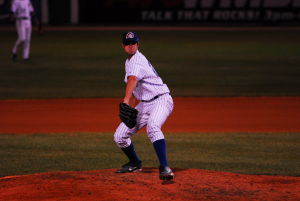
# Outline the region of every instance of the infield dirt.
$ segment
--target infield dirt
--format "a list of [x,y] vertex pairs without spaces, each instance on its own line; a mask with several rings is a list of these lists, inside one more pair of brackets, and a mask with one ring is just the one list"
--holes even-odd
[[[164,132],[300,132],[300,97],[233,97],[231,98],[174,98],[175,109],[163,128]],[[71,132],[114,132],[120,121],[118,117],[118,105],[121,99],[113,98],[104,98],[102,99],[56,99],[34,100],[0,100],[0,133],[40,133],[47,132],[53,133],[62,132],[66,133]]]

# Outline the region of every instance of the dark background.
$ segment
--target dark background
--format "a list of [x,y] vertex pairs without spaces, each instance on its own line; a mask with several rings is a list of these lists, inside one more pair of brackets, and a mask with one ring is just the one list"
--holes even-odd
[[[79,25],[126,25],[130,24],[143,25],[186,25],[195,26],[199,25],[218,26],[286,26],[300,26],[300,0],[274,0],[273,5],[271,0],[259,0],[255,1],[245,0],[170,0],[78,0],[79,8]],[[50,25],[70,25],[71,3],[72,0],[65,0],[61,1],[55,0],[48,0],[49,22]],[[9,12],[9,4],[10,0],[0,0],[0,15],[3,16]],[[41,18],[41,0],[31,0],[35,8],[37,16]],[[9,20],[0,18],[0,24],[8,24]],[[179,17],[183,13],[194,16],[185,18]],[[163,17],[167,14],[172,16],[168,18]],[[206,5],[211,3],[212,6],[208,8]],[[204,12],[206,12],[205,18],[203,16]]]

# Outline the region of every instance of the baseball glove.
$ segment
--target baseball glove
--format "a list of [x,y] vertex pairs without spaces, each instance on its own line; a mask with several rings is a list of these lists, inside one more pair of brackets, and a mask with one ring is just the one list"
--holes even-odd
[[127,127],[132,128],[136,125],[137,121],[136,120],[138,112],[136,109],[124,103],[120,103],[120,112],[119,116],[121,120]]

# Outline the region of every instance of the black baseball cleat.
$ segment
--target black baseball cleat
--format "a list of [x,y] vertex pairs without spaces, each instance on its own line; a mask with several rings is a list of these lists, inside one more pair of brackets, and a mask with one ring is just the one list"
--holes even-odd
[[121,173],[136,172],[142,171],[142,163],[141,161],[139,162],[129,162],[125,164],[120,168],[115,172],[117,173]]
[[159,176],[160,180],[173,180],[174,178],[174,174],[171,169],[167,166],[161,166],[159,167],[159,171],[160,175]]
[[17,54],[13,53],[12,54],[12,58],[11,56],[12,61],[16,61],[17,59]]

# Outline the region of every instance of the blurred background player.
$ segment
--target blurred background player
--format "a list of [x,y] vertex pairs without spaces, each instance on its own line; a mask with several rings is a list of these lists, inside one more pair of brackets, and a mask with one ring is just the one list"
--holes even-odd
[[31,16],[34,11],[33,7],[30,1],[31,0],[12,0],[11,9],[11,11],[16,22],[16,27],[18,35],[18,38],[15,43],[12,50],[12,59],[14,62],[17,58],[18,47],[23,44],[23,60],[27,61],[29,60],[30,48],[31,33],[32,31]]
[[135,152],[133,143],[131,142],[130,137],[146,125],[147,134],[154,147],[155,151],[160,163],[159,170],[159,176],[161,180],[173,180],[174,174],[168,165],[166,154],[166,143],[161,128],[164,123],[173,110],[173,101],[168,87],[159,76],[151,64],[142,53],[138,51],[139,43],[139,38],[135,32],[125,32],[122,39],[123,44],[123,48],[127,56],[125,64],[125,82],[127,82],[125,96],[122,102],[138,109],[137,123],[136,126],[131,129],[127,127],[124,123],[121,123],[114,134],[114,139],[117,144],[127,156],[129,160],[129,162],[125,164],[119,169],[118,168],[117,173],[124,173],[138,171],[142,169],[142,163]]

